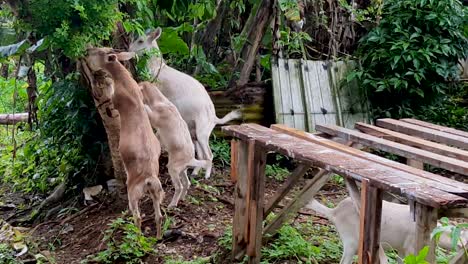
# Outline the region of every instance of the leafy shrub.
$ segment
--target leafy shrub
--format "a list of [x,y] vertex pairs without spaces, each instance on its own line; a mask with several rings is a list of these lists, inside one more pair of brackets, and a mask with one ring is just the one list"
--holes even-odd
[[126,2],[117,0],[104,0],[100,1],[88,0],[78,0],[74,1],[62,0],[58,0],[51,4],[49,0],[32,0],[28,2],[28,10],[24,10],[28,15],[23,23],[22,27],[37,32],[40,37],[47,36],[50,46],[55,50],[62,50],[65,55],[72,58],[80,56],[84,51],[87,44],[98,44],[105,40],[109,40],[115,28],[116,23],[121,20],[123,16],[117,7],[119,2]]
[[[17,150],[17,157],[14,164],[11,160],[12,145],[4,150],[0,165],[0,173],[5,174],[4,181],[12,182],[26,192],[37,191],[44,193],[67,177],[94,173],[99,156],[107,147],[104,129],[98,120],[95,106],[89,93],[73,80],[67,80],[54,83],[51,87],[44,87],[39,100],[39,109],[38,113],[41,124],[39,130],[35,131],[34,137]],[[57,178],[53,183],[50,178]]]
[[17,260],[16,259],[14,255],[15,253],[9,246],[8,244],[0,243],[0,263],[7,264],[18,264],[23,263]]
[[273,165],[267,164],[265,168],[265,175],[268,177],[275,179],[279,181],[282,181],[288,176],[289,172],[287,169],[282,167],[277,164],[271,164]]
[[145,237],[137,227],[130,221],[122,218],[118,218],[109,224],[109,228],[105,232],[104,240],[107,245],[107,249],[94,256],[90,256],[89,258],[100,263],[115,263],[121,261],[125,261],[125,263],[141,263],[142,258],[150,254],[156,253],[154,247],[156,242],[156,238]]
[[320,253],[320,249],[306,241],[298,231],[293,227],[289,225],[284,225],[279,231],[279,237],[266,247],[262,248],[262,256],[264,263],[274,262],[279,260],[283,260],[296,259],[300,263],[312,263],[317,261],[313,261],[316,254]]
[[210,140],[210,145],[213,155],[213,159],[215,164],[221,164],[221,167],[229,166],[230,162],[231,155],[230,150],[230,142],[227,140],[220,138],[212,137],[214,138]]
[[388,116],[399,117],[411,115],[423,106],[429,104],[442,95],[453,85],[457,86],[458,75],[457,60],[467,55],[468,49],[468,42],[463,30],[468,18],[459,0],[390,0],[384,2],[382,19],[379,25],[361,39],[359,47],[360,64],[362,68],[351,73],[348,77],[348,81],[357,78],[363,88],[367,91],[378,116]]
[[440,100],[428,106],[423,107],[422,111],[416,115],[418,119],[424,120],[435,123],[441,125],[452,127],[468,131],[468,84],[465,84],[460,91],[452,92],[450,96],[446,96]]

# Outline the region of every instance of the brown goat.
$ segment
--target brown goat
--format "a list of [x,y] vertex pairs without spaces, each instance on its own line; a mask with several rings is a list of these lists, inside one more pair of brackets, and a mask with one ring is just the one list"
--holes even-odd
[[141,230],[141,218],[139,208],[139,202],[146,192],[148,192],[153,202],[157,232],[157,237],[161,238],[162,215],[161,214],[160,205],[164,197],[164,192],[160,181],[158,177],[159,169],[159,158],[161,150],[160,144],[153,132],[152,128],[143,104],[141,91],[138,85],[131,75],[119,61],[125,61],[131,59],[135,53],[127,52],[116,53],[111,48],[89,48],[87,51],[86,62],[92,71],[104,70],[112,76],[113,84],[108,86],[111,90],[113,105],[119,111],[121,124],[120,134],[119,151],[126,169],[127,175],[127,188],[129,204],[129,208],[134,218],[135,224]]
[[203,167],[206,171],[205,178],[208,178],[211,172],[212,166],[211,160],[199,160],[195,159],[195,151],[187,123],[185,122],[175,106],[161,93],[155,84],[148,82],[141,82],[140,85],[143,96],[143,101],[145,105],[151,125],[157,130],[157,134],[164,150],[167,150],[169,159],[167,166],[175,191],[174,195],[168,208],[177,207],[179,199],[184,199],[190,186],[190,182],[186,171],[188,167]]

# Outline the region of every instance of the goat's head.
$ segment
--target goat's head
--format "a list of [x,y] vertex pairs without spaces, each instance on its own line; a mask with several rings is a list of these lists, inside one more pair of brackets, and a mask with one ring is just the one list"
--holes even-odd
[[134,52],[140,54],[146,50],[155,49],[159,50],[159,47],[156,40],[161,36],[162,30],[159,26],[158,28],[147,33],[146,35],[140,36],[133,41],[129,46],[129,51]]
[[87,55],[85,59],[87,64],[91,71],[95,72],[101,70],[105,70],[107,64],[116,63],[119,61],[125,61],[129,60],[135,56],[135,52],[118,52],[113,49],[109,48],[99,48],[89,47],[87,50]]

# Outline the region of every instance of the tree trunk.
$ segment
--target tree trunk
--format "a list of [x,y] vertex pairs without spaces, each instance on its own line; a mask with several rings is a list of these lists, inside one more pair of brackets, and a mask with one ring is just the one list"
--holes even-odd
[[0,71],[0,73],[1,77],[6,78],[4,79],[8,78],[9,74],[9,65],[7,63],[3,63],[5,64],[2,64]]
[[28,113],[17,113],[13,114],[0,114],[0,125],[12,125],[20,122],[24,122],[28,121]]
[[91,88],[91,92],[97,109],[102,119],[103,124],[107,134],[109,147],[114,170],[114,177],[125,187],[126,173],[119,151],[120,129],[120,116],[117,110],[115,110],[111,99],[103,93],[101,89],[105,88],[105,78],[109,78],[102,72],[92,72],[84,61],[79,61],[78,63],[80,72],[86,80],[87,85]]
[[236,75],[234,74],[230,81],[229,86],[230,87],[245,85],[249,80],[250,74],[254,65],[257,53],[262,39],[272,17],[274,0],[262,0],[258,10],[255,14],[252,24],[256,26],[251,26],[247,35],[247,40],[244,45],[241,51],[240,57],[237,61],[237,65],[233,73],[240,72],[239,79],[236,80]]
[[220,32],[222,23],[224,19],[226,13],[229,8],[229,2],[231,1],[222,0],[219,4],[216,11],[216,17],[208,22],[207,26],[203,32],[200,36],[201,40],[197,41],[202,46],[207,58],[212,58],[215,54],[215,48],[218,42],[217,40],[217,36]]
[[37,112],[38,108],[36,102],[37,94],[38,96],[37,89],[37,81],[35,72],[34,67],[31,67],[31,68],[28,73],[27,77],[28,81],[27,93],[28,97],[28,122],[32,131],[33,127],[33,123],[35,123],[37,127],[38,125]]

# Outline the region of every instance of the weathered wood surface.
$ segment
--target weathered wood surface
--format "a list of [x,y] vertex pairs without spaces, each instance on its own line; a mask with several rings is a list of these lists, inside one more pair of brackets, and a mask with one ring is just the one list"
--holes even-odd
[[335,96],[337,112],[337,125],[349,128],[352,128],[356,122],[367,120],[365,121],[369,122],[369,115],[368,117],[369,109],[367,99],[365,95],[361,91],[361,89],[357,89],[358,85],[356,80],[352,82],[342,82],[345,80],[348,73],[355,68],[355,63],[352,61],[337,61],[329,64],[330,81],[333,93],[338,96]]
[[300,61],[291,59],[289,60],[279,59],[272,62],[274,99],[276,122],[283,123],[304,130],[308,129],[306,123],[306,119],[304,105],[302,98],[304,98],[300,83],[301,77],[299,67]]
[[13,114],[0,114],[0,125],[10,125],[22,122],[27,122],[28,120],[28,113],[17,113]]
[[468,198],[468,185],[463,183],[458,182],[439,175],[424,171],[375,155],[350,147],[348,147],[333,141],[316,135],[292,128],[283,125],[276,124],[271,126],[272,129],[304,140],[346,153],[364,159],[373,163],[376,163],[419,176],[411,179],[422,184],[427,184],[427,181],[421,180],[419,177],[432,181],[432,187],[437,188],[443,192],[447,192]]
[[232,144],[237,145],[236,150],[232,154],[238,157],[232,157],[236,164],[233,168],[236,172],[237,178],[237,183],[235,189],[235,210],[233,228],[233,244],[232,258],[237,260],[242,259],[246,253],[250,263],[259,263],[261,255],[260,254],[263,224],[264,192],[264,172],[266,161],[266,152],[260,147],[256,146],[255,141],[250,140],[248,141],[241,141]]
[[462,206],[467,204],[468,200],[462,197],[445,192],[433,187],[436,182],[399,170],[395,169],[379,164],[370,163],[366,160],[316,144],[257,125],[253,124],[242,124],[244,125],[229,126],[223,127],[223,131],[230,135],[245,141],[250,140],[255,140],[257,144],[263,147],[268,151],[273,151],[293,158],[298,161],[310,164],[341,175],[360,181],[364,178],[369,180],[372,185],[381,189],[405,196],[412,200],[437,208],[441,207]]
[[468,151],[468,138],[466,137],[456,135],[445,132],[440,131],[433,129],[416,125],[401,121],[392,119],[378,119],[375,125],[385,128],[406,134],[415,136],[429,140],[449,145],[463,149]]
[[440,131],[445,132],[456,135],[466,137],[468,138],[468,132],[460,130],[455,129],[450,127],[447,127],[419,120],[415,119],[411,119],[407,118],[409,119],[400,119],[400,121],[429,128]]
[[359,122],[355,124],[355,128],[367,134],[393,141],[403,144],[432,152],[438,154],[446,156],[465,161],[468,161],[468,151],[463,150],[445,145],[426,140],[416,137],[411,136],[379,127]]
[[239,141],[236,143],[237,147],[237,151],[232,154],[237,156],[231,157],[231,160],[237,162],[230,168],[235,172],[237,181],[234,191],[234,195],[235,211],[233,221],[233,227],[232,254],[232,258],[237,260],[242,259],[245,253],[245,249],[247,246],[249,237],[247,233],[247,225],[248,211],[247,198],[249,190],[247,189],[248,161],[248,146],[247,142]]
[[346,140],[350,140],[373,148],[381,150],[404,157],[410,159],[421,161],[425,163],[454,172],[459,173],[464,175],[468,175],[468,162],[466,162],[434,153],[384,139],[373,136],[356,131],[332,125],[324,126],[317,125],[316,129],[321,132],[331,135],[339,137]]
[[269,201],[267,207],[266,205],[264,213],[265,217],[269,215],[269,214],[279,203],[289,192],[292,188],[297,182],[307,171],[310,167],[310,166],[303,164],[299,164],[296,168],[286,179],[286,180],[275,194]]
[[360,220],[359,251],[358,263],[363,264],[379,264],[379,254],[378,254],[380,242],[380,232],[382,209],[382,192],[377,188],[370,186],[368,179],[361,182],[361,197]]
[[341,82],[350,68],[345,62],[316,61],[289,59],[280,59],[272,58],[272,70],[273,92],[275,109],[276,123],[285,124],[292,127],[307,131],[315,131],[315,124],[337,124],[346,126],[353,125],[355,121],[369,121],[368,114],[367,99],[362,95],[355,92],[356,88],[355,84],[349,84],[342,86]]
[[436,228],[437,224],[438,217],[438,213],[436,209],[417,203],[416,202],[415,207],[416,229],[415,250],[414,254],[416,255],[424,246],[430,246],[429,252],[426,259],[429,263],[435,263],[435,248],[436,246],[435,241],[430,239],[431,232]]

